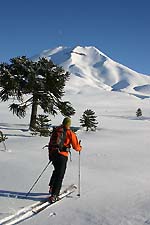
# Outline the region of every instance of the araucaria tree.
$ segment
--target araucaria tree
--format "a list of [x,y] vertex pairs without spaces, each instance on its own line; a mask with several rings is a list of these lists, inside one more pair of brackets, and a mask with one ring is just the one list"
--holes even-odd
[[6,139],[9,139],[5,136],[7,135],[4,135],[2,131],[0,131],[0,144],[2,142],[4,147],[4,151],[6,151],[6,147],[5,143]]
[[30,125],[30,129],[33,130],[36,125],[36,121],[38,106],[39,106],[43,109],[44,113],[48,113],[54,115],[59,111],[65,116],[69,116],[74,115],[75,111],[71,105],[71,103],[67,101],[61,101],[64,94],[64,89],[66,81],[69,79],[69,73],[64,71],[63,68],[56,65],[51,61],[44,58],[39,59],[36,63],[30,60],[24,56],[21,57],[17,57],[10,60],[11,64],[5,63],[0,64],[0,86],[1,84],[0,98],[2,101],[6,101],[10,99],[13,101],[8,108],[19,117],[25,117],[27,108],[30,106],[32,107],[31,112]]
[[96,119],[97,115],[96,117],[95,112],[90,109],[86,109],[88,110],[85,110],[80,120],[80,123],[82,127],[86,127],[86,131],[89,131],[89,129],[93,131],[95,131],[98,123]]
[[142,111],[139,107],[136,112],[136,116],[138,117],[142,116]]
[[39,114],[36,119],[36,128],[35,132],[37,132],[41,135],[39,136],[46,136],[46,137],[50,135],[50,131],[49,128],[51,124],[50,123],[50,118],[49,120],[48,115],[45,115]]

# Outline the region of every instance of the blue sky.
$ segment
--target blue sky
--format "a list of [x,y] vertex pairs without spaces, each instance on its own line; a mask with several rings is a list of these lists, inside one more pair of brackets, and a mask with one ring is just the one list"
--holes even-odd
[[76,0],[72,1],[66,0],[57,0],[53,1],[49,0],[1,0],[0,27],[1,27],[0,38],[0,62],[7,61],[12,57],[24,55],[31,56],[38,53],[43,50],[59,46],[60,45],[71,46],[82,45],[80,46],[91,45],[98,47],[100,50],[113,59],[135,70],[142,73],[150,74],[150,1],[148,0]]

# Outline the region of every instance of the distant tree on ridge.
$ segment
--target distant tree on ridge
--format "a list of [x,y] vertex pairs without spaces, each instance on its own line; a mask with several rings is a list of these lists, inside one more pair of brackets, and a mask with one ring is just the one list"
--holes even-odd
[[142,111],[139,107],[136,112],[136,116],[138,117],[142,116]]

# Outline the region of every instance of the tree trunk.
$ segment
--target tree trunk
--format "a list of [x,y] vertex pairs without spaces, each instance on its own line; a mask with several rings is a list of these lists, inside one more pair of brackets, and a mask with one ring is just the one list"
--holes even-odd
[[32,109],[31,113],[30,124],[29,128],[30,130],[34,130],[36,125],[37,110],[38,106],[37,100],[34,95],[33,98]]

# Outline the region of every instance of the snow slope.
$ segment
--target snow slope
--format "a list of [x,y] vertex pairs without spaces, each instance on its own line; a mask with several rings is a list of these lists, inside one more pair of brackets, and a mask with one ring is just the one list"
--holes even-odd
[[114,61],[108,57],[96,48],[91,46],[89,47],[82,47],[78,46],[73,48],[65,47],[59,47],[54,49],[46,50],[35,56],[31,58],[36,61],[41,57],[45,57],[52,60],[55,63],[62,66],[63,68],[71,73],[71,78],[69,84],[69,86],[74,88],[74,83],[81,88],[83,86],[89,86],[101,88],[108,90],[116,91],[120,91],[130,93],[142,98],[150,96],[150,87],[149,89],[150,82],[150,78],[148,75],[140,74]]
[[[70,100],[76,110],[76,114],[72,118],[72,126],[79,126],[79,120],[84,110],[88,108],[93,109],[96,113],[99,124],[97,131],[87,133],[81,129],[77,134],[82,141],[83,150],[81,154],[81,197],[79,198],[73,193],[72,198],[68,198],[28,220],[21,223],[23,225],[47,225],[51,224],[72,225],[145,225],[150,224],[150,181],[149,177],[150,165],[150,150],[149,152],[150,140],[149,136],[150,130],[150,110],[149,99],[144,97],[149,95],[149,77],[130,70],[116,63],[107,57],[97,49],[92,47],[79,47],[71,49],[60,47],[56,49],[46,51],[40,55],[50,58],[61,65],[72,70],[71,78],[66,87],[66,94],[64,99]],[[27,117],[21,120],[14,116],[8,110],[9,101],[5,103],[0,103],[0,128],[8,137],[6,144],[8,151],[6,152],[0,151],[0,219],[4,218],[14,213],[21,208],[37,202],[47,194],[49,178],[52,171],[52,165],[48,168],[34,189],[29,197],[25,199],[26,194],[37,177],[48,162],[47,151],[41,148],[48,143],[49,138],[39,137],[34,137],[28,132],[29,116],[30,111],[28,111]],[[73,162],[68,162],[68,166],[63,185],[63,189],[72,183],[78,184],[78,154],[72,150],[72,154]],[[51,116],[52,124],[59,125],[64,117],[59,115],[54,118]],[[143,112],[143,117],[139,119],[136,118],[135,113],[137,108],[141,108]],[[11,194],[18,194],[19,198],[10,197]],[[124,78],[128,84],[124,88]],[[141,95],[143,99],[135,97]],[[0,143],[0,150],[4,147]],[[124,74],[120,68],[124,68]],[[107,70],[108,73],[102,73]],[[112,91],[113,88],[118,91]]]
[[[50,208],[28,220],[20,223],[24,225],[34,224],[39,225],[59,224],[66,225],[133,225],[144,225],[150,223],[150,181],[149,177],[150,165],[149,161],[150,155],[149,147],[150,143],[149,135],[150,131],[150,109],[148,99],[141,100],[133,96],[119,92],[109,92],[102,89],[96,89],[92,87],[86,87],[79,93],[67,92],[66,99],[71,100],[77,111],[76,115],[72,119],[73,125],[78,126],[80,117],[84,109],[91,108],[95,110],[98,117],[99,125],[97,132],[91,133],[87,133],[83,131],[78,131],[78,137],[82,140],[83,150],[81,157],[81,198],[78,198],[75,193],[72,198],[66,198],[59,204]],[[52,171],[52,166],[49,167],[38,183],[30,196],[25,201],[24,197],[27,192],[47,162],[47,152],[41,148],[48,142],[48,138],[32,137],[27,130],[28,121],[28,117],[22,120],[18,119],[8,112],[7,103],[0,103],[0,128],[9,138],[6,143],[11,152],[0,152],[0,219],[12,214],[22,207],[36,202],[47,194],[49,177]],[[72,150],[73,156],[73,162],[68,162],[68,167],[63,185],[64,188],[68,185],[72,183],[78,184],[78,154]],[[135,118],[135,112],[138,107],[143,108],[143,118],[139,119]],[[5,193],[17,193],[21,195],[23,199],[11,198],[6,197]],[[59,116],[51,120],[55,124],[60,124],[62,117]]]

